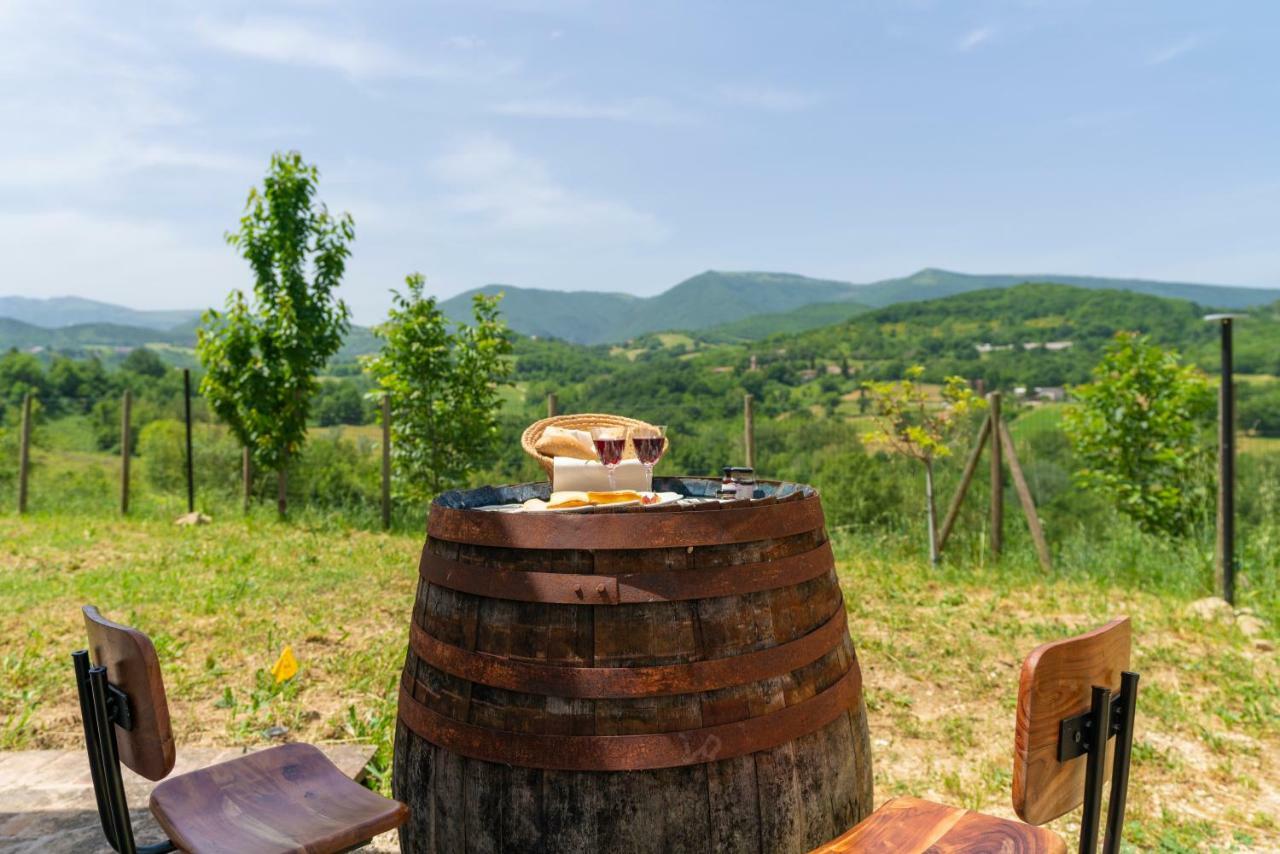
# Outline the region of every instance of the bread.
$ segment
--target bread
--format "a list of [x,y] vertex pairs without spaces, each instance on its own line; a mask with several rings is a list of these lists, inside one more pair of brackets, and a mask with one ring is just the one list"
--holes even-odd
[[598,458],[589,432],[580,430],[571,430],[549,425],[535,443],[535,451],[548,457],[567,457],[576,459],[593,460]]

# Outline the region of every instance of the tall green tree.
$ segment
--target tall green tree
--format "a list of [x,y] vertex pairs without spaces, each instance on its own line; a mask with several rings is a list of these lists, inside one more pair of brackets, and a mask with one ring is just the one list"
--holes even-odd
[[296,152],[273,154],[262,188],[252,188],[237,231],[227,233],[226,240],[248,261],[254,278],[251,298],[238,289],[229,294],[225,311],[206,311],[198,335],[197,352],[205,371],[200,387],[215,412],[249,451],[256,466],[278,472],[278,506],[282,515],[286,510],[286,472],[289,461],[305,443],[308,414],[319,371],[339,349],[349,326],[349,309],[334,293],[341,281],[355,232],[350,214],[332,215],[324,204],[316,200],[319,172]]
[[497,310],[501,296],[476,295],[473,299],[473,324],[450,324],[432,296],[424,295],[424,277],[416,273],[406,277],[406,292],[393,291],[393,304],[386,322],[373,330],[383,342],[381,352],[366,360],[366,368],[380,387],[376,393],[390,396],[393,468],[396,494],[412,500],[427,500],[445,488],[464,484],[468,473],[491,461],[497,438],[497,418],[500,404],[498,387],[510,380],[512,343]]
[[1183,535],[1207,518],[1212,505],[1210,427],[1215,410],[1215,393],[1209,378],[1195,366],[1183,365],[1176,350],[1163,349],[1142,335],[1121,331],[1107,347],[1100,363],[1092,371],[1093,382],[1072,390],[1077,402],[1064,414],[1064,426],[1082,466],[1076,476],[1081,483],[1108,496],[1118,508],[1147,531]]
[[926,370],[918,365],[906,369],[904,380],[893,382],[871,382],[863,386],[869,391],[880,428],[873,438],[903,456],[918,461],[924,469],[927,531],[931,564],[936,566],[939,559],[934,470],[935,459],[948,457],[952,452],[949,441],[966,416],[985,407],[986,402],[972,391],[964,379],[957,376],[947,377],[937,400],[932,399],[927,389],[918,382]]

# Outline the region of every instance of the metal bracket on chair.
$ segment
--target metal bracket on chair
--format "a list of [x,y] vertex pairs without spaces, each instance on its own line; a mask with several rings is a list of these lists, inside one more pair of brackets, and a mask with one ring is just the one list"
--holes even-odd
[[134,727],[127,694],[111,683],[106,683],[107,693],[106,700],[108,719],[126,731],[131,731]]
[[[1093,730],[1093,716],[1091,711],[1086,711],[1075,716],[1063,719],[1060,723],[1057,758],[1059,762],[1065,762],[1086,754],[1092,749],[1095,740]],[[1107,739],[1119,733],[1124,719],[1123,712],[1126,697],[1121,693],[1112,697],[1111,702],[1110,728]]]

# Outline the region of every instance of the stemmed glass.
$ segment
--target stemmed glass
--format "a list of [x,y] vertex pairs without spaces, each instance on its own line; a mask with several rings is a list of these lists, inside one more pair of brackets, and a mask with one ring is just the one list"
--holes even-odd
[[665,438],[666,426],[662,425],[645,425],[634,427],[631,432],[631,438],[639,461],[644,465],[651,487],[654,466],[661,457],[665,449],[666,442]]
[[606,467],[611,491],[616,490],[615,479],[615,468],[621,461],[626,442],[626,433],[623,427],[600,426],[591,428],[592,440],[601,463]]

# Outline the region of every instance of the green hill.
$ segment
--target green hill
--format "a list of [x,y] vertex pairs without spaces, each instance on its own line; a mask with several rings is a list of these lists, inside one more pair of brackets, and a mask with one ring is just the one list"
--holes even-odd
[[760,340],[776,334],[795,333],[830,325],[870,310],[868,306],[855,302],[843,301],[814,303],[785,312],[754,315],[735,321],[710,327],[696,332],[699,339],[712,343]]
[[830,323],[857,312],[859,305],[882,307],[904,302],[936,299],[974,291],[1009,288],[1032,280],[1060,283],[1091,290],[1114,290],[1192,301],[1204,306],[1236,309],[1262,305],[1280,299],[1280,290],[1068,275],[974,275],[927,268],[912,275],[860,285],[781,273],[705,271],[656,296],[644,298],[613,292],[570,292],[492,285],[445,300],[441,305],[449,317],[460,320],[470,316],[470,297],[475,293],[505,293],[503,312],[512,328],[523,334],[558,338],[578,343],[621,342],[649,332],[680,329],[714,341],[755,339]]
[[[505,294],[502,311],[512,329],[523,334],[558,338],[578,343],[618,342],[653,331],[672,329],[698,330],[760,314],[783,312],[810,304],[846,299],[854,292],[853,284],[780,273],[741,273],[709,271],[693,277],[654,297],[637,297],[621,293],[549,291],[490,285],[477,292]],[[469,319],[472,290],[441,303],[443,310],[453,319]]]
[[[939,299],[897,304],[856,316],[843,323],[792,335],[777,336],[768,342],[774,352],[784,351],[789,359],[835,362],[845,359],[862,366],[863,375],[896,377],[907,364],[924,364],[934,378],[949,374],[986,378],[992,384],[1056,385],[1085,381],[1103,346],[1120,330],[1144,332],[1163,345],[1177,347],[1206,367],[1216,366],[1217,330],[1203,320],[1204,308],[1192,302],[1124,291],[1086,289],[1069,285],[1038,283],[964,293]],[[1243,372],[1280,370],[1280,323],[1268,307],[1241,321],[1239,339],[1250,343],[1237,355],[1237,368]]]
[[51,329],[0,316],[0,351],[11,348],[28,349],[39,347],[49,350],[78,350],[91,347],[137,347],[153,343],[179,343],[171,334],[150,328],[104,323],[78,324]]
[[1031,281],[1060,283],[1088,289],[1118,290],[1163,297],[1189,300],[1204,306],[1235,309],[1262,305],[1280,299],[1280,289],[1181,283],[1136,279],[1113,278],[1050,274],[1022,275],[994,274],[963,274],[935,268],[926,268],[910,276],[885,280],[857,287],[855,299],[868,305],[879,307],[901,302],[938,298],[978,290],[1011,287]]

